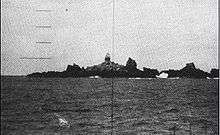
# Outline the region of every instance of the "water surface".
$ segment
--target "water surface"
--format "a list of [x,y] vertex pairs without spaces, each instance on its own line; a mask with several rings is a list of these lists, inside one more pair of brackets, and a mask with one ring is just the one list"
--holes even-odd
[[[111,102],[112,80],[103,78],[94,79],[88,78],[37,78],[15,77],[2,77],[1,82],[1,134],[54,134],[58,135],[83,134],[111,134],[112,130],[111,121]],[[136,80],[134,79],[118,78],[113,80],[114,94],[114,111],[113,134],[139,135],[143,134],[148,135],[169,135],[174,133],[175,128],[175,135],[187,135],[191,133],[194,135],[218,135],[218,80],[210,79],[140,79]],[[70,126],[60,125],[59,118],[67,121]]]

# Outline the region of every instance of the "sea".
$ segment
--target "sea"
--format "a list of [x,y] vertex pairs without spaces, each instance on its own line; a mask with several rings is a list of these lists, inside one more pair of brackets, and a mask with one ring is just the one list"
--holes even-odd
[[1,135],[92,135],[218,135],[219,109],[219,80],[217,79],[161,79],[109,78],[30,78],[23,76],[1,76]]

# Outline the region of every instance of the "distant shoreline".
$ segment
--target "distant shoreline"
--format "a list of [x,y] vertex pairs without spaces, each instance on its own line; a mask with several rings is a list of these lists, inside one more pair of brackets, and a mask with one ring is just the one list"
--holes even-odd
[[193,62],[191,63],[187,63],[186,66],[181,69],[177,70],[172,69],[159,71],[157,69],[153,69],[145,67],[143,67],[143,70],[138,69],[136,61],[129,57],[126,63],[126,65],[122,65],[117,63],[112,62],[110,59],[110,55],[111,54],[107,53],[103,62],[97,65],[92,66],[85,68],[78,65],[74,63],[73,65],[68,65],[66,69],[67,70],[65,70],[61,72],[55,71],[41,72],[37,72],[30,74],[26,75],[29,77],[55,78],[59,77],[63,78],[70,77],[76,78],[83,77],[100,78],[98,77],[105,78],[199,78],[197,79],[204,78],[219,78],[219,69],[211,69],[210,73],[204,71],[196,67]]

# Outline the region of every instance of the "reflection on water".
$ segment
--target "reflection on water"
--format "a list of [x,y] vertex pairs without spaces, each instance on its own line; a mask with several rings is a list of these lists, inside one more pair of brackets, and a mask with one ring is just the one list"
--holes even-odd
[[[66,134],[111,134],[111,79],[104,79],[100,78],[96,79],[86,78],[36,78],[14,77],[3,77],[1,81],[1,133],[6,134]],[[114,79],[114,113],[113,134],[129,134],[168,135],[172,134],[181,135],[186,135],[190,134],[197,135],[205,134],[210,135],[218,134],[218,80],[208,79],[124,79]]]

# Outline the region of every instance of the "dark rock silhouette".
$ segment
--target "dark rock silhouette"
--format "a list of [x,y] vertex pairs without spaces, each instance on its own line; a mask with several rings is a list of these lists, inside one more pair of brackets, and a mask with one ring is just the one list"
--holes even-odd
[[210,74],[201,70],[196,68],[194,64],[195,63],[187,63],[185,67],[179,70],[169,70],[161,71],[161,73],[163,72],[168,74],[168,78],[180,77],[181,78],[206,78],[210,76]]
[[211,69],[210,73],[210,77],[213,78],[219,78],[219,69]]
[[144,71],[142,71],[138,69],[137,70],[137,65],[136,61],[129,57],[126,63],[126,66],[121,70],[123,70],[127,73],[127,77],[144,77],[143,72]]
[[26,76],[33,77],[44,77],[43,74],[44,73],[37,72],[35,73],[29,74]]
[[204,78],[209,77],[214,78],[219,76],[219,70],[217,69],[212,69],[210,73],[205,72],[195,67],[194,63],[187,63],[185,67],[179,70],[164,70],[160,72],[156,69],[152,69],[144,67],[143,66],[143,71],[139,69],[137,69],[137,64],[135,60],[129,57],[127,61],[125,66],[117,63],[112,62],[109,53],[107,53],[103,62],[100,64],[92,66],[86,68],[82,67],[82,68],[78,65],[74,63],[73,65],[68,65],[65,71],[61,72],[51,71],[39,73],[40,72],[33,73],[26,76],[31,77],[87,77],[94,76],[107,77],[105,78],[112,77],[124,77],[129,78],[127,77],[133,78],[131,77],[146,78],[156,78],[156,76],[164,72],[168,74],[168,78],[178,77],[183,78]]
[[125,65],[126,70],[131,71],[131,72],[137,70],[137,64],[135,60],[134,60],[129,57],[128,61],[126,63],[126,67]]
[[124,66],[123,65],[119,65],[118,63],[111,62],[110,59],[110,55],[107,53],[105,57],[105,61],[98,65],[96,65],[89,67],[86,68],[85,71],[86,72],[88,76],[92,76],[109,77],[123,77],[123,74],[125,74],[123,68],[124,70]]
[[159,71],[156,69],[152,69],[143,67],[143,71],[145,75],[146,78],[156,78],[157,75],[159,75]]
[[76,73],[82,71],[82,70],[79,66],[74,63],[73,65],[68,65],[66,71],[66,72],[71,73]]
[[168,69],[170,70],[165,70],[160,72],[160,74],[163,73],[167,73],[168,74],[168,78],[174,78],[179,77],[180,71],[178,70]]
[[180,77],[191,78],[205,78],[210,76],[210,74],[199,69],[196,69],[195,65],[193,64],[195,63],[187,63],[185,67],[180,70],[179,78]]
[[83,71],[79,66],[74,63],[73,65],[68,65],[66,71],[64,71],[65,75],[65,76],[72,77],[81,77],[83,73]]

